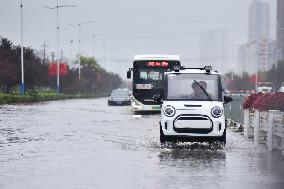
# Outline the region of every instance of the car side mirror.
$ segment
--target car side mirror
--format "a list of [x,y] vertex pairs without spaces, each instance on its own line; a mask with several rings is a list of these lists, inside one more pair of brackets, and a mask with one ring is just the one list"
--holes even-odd
[[156,94],[154,95],[153,96],[153,100],[158,103],[161,103],[161,95],[160,94]]
[[131,71],[129,71],[131,70],[127,71],[127,78],[130,79],[131,77]]
[[233,101],[233,98],[230,96],[226,96],[225,94],[224,99],[224,103],[226,104]]

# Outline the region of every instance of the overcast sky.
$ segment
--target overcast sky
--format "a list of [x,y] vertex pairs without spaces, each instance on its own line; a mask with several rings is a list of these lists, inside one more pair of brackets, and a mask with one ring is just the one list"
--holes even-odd
[[[228,54],[233,57],[237,56],[237,51],[238,45],[245,43],[247,39],[248,17],[248,8],[251,0],[59,0],[59,4],[78,5],[76,8],[62,8],[59,10],[60,20],[60,46],[64,52],[64,56],[73,58],[78,52],[78,28],[69,25],[69,23],[76,24],[80,22],[95,20],[95,23],[82,26],[82,46],[81,50],[83,55],[91,56],[94,54],[98,60],[108,59],[99,63],[108,69],[113,69],[121,73],[131,66],[131,61],[134,54],[154,53],[167,54],[179,54],[184,62],[196,66],[200,64],[199,60],[200,50],[199,46],[201,33],[208,30],[224,30],[228,38]],[[56,11],[44,8],[44,5],[52,7],[56,5],[56,0],[23,0],[24,4],[24,45],[39,50],[43,48],[44,40],[48,45],[47,53],[50,53],[56,50]],[[20,0],[0,0],[0,36],[7,37],[16,44],[20,44]],[[265,0],[271,3],[271,37],[274,38],[275,18],[275,0]],[[105,35],[97,36],[95,43],[95,52],[93,52],[93,43],[91,34],[107,33]],[[237,62],[233,58],[231,62]],[[74,43],[69,42],[74,39]]]

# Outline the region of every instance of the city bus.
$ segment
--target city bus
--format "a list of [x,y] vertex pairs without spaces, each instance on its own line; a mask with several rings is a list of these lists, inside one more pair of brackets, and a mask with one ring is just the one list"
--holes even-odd
[[173,70],[174,67],[180,67],[180,57],[177,55],[135,55],[134,57],[133,68],[129,68],[127,72],[127,78],[130,79],[131,77],[131,73],[133,73],[132,82],[132,88],[133,92],[131,105],[133,110],[134,114],[152,112],[159,112],[161,109],[159,103],[153,100],[153,96],[159,94],[163,94],[164,87],[163,84],[164,72],[169,70]]

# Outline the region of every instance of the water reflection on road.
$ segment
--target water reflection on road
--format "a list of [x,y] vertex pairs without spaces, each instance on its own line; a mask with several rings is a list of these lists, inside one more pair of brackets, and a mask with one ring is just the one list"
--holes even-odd
[[26,105],[18,105],[0,106],[0,188],[98,188],[229,188],[284,188],[284,155],[280,152],[268,153],[265,147],[257,147],[250,141],[245,140],[239,133],[228,132],[228,143],[225,148],[203,144],[181,144],[171,145],[161,148],[159,142],[158,115],[144,117],[140,119],[133,119],[129,107],[108,107],[106,98],[90,100],[72,100]]

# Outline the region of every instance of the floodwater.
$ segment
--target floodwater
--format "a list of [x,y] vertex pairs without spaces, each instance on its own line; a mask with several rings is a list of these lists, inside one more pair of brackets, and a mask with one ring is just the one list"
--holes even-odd
[[76,100],[70,100],[27,105],[12,105],[0,106],[0,189],[48,189],[52,188],[61,189],[91,189],[96,188],[137,189],[192,188],[209,189],[230,188],[284,189],[284,154],[280,152],[269,153],[265,147],[255,146],[252,141],[246,140],[242,135],[229,130],[227,136],[227,146],[222,148],[205,144],[180,144],[160,148],[159,139],[158,115],[147,116],[134,120],[129,107],[107,106],[107,98],[100,99]]

